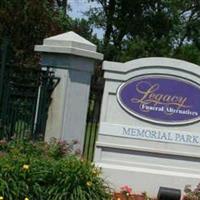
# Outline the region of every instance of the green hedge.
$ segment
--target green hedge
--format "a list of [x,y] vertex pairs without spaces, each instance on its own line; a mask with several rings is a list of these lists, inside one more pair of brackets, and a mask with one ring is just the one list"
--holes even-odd
[[7,200],[82,200],[106,200],[111,199],[111,192],[108,186],[100,176],[100,169],[96,167],[92,164],[84,160],[79,156],[75,155],[78,152],[73,148],[76,142],[70,143],[53,140],[50,144],[39,142],[35,143],[26,141],[12,141],[8,143],[4,141],[0,141],[0,199]]

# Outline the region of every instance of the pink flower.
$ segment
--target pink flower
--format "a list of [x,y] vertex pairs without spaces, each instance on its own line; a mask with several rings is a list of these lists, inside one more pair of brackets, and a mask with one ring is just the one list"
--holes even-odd
[[131,192],[132,194],[132,188],[127,185],[125,185],[120,188],[121,190],[121,192],[125,192],[130,194]]

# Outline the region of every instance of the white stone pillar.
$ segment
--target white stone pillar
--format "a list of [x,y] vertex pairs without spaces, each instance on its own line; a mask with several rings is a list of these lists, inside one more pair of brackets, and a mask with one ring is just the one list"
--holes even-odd
[[90,42],[81,37],[77,34],[73,32],[67,32],[59,35],[44,39],[43,45],[36,45],[34,50],[41,53],[41,65],[46,66],[51,66],[55,71],[56,76],[61,78],[60,82],[53,92],[52,97],[52,102],[49,109],[48,117],[45,136],[45,140],[48,141],[52,137],[59,138],[70,141],[74,139],[79,141],[81,146],[81,151],[83,147],[85,132],[86,120],[88,105],[88,100],[90,88],[90,82],[96,60],[103,60],[103,55],[96,52],[96,46]]

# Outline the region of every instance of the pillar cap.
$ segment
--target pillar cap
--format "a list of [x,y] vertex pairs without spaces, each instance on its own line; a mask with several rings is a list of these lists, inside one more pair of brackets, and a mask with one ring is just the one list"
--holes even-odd
[[78,56],[85,57],[97,60],[102,60],[104,55],[97,52],[96,51],[96,45],[95,45],[89,41],[82,37],[72,31],[50,37],[43,40],[43,45],[35,45],[35,51],[38,52],[53,53],[66,54],[70,54]]

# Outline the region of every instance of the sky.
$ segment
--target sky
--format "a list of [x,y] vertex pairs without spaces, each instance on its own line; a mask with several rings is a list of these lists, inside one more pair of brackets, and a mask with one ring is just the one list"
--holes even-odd
[[72,9],[71,13],[70,11],[69,13],[71,17],[76,18],[83,18],[85,17],[83,13],[83,12],[87,11],[92,7],[94,7],[98,5],[94,2],[92,2],[88,3],[88,0],[68,0],[68,3]]
[[[99,5],[95,2],[90,2],[89,4],[88,0],[68,0],[68,4],[69,4],[72,10],[72,11],[69,12],[69,15],[73,18],[86,18],[86,15],[85,17],[84,12],[88,11],[91,8],[96,7]],[[103,30],[98,29],[94,29],[94,33],[96,33],[98,38],[101,39],[103,38]]]

